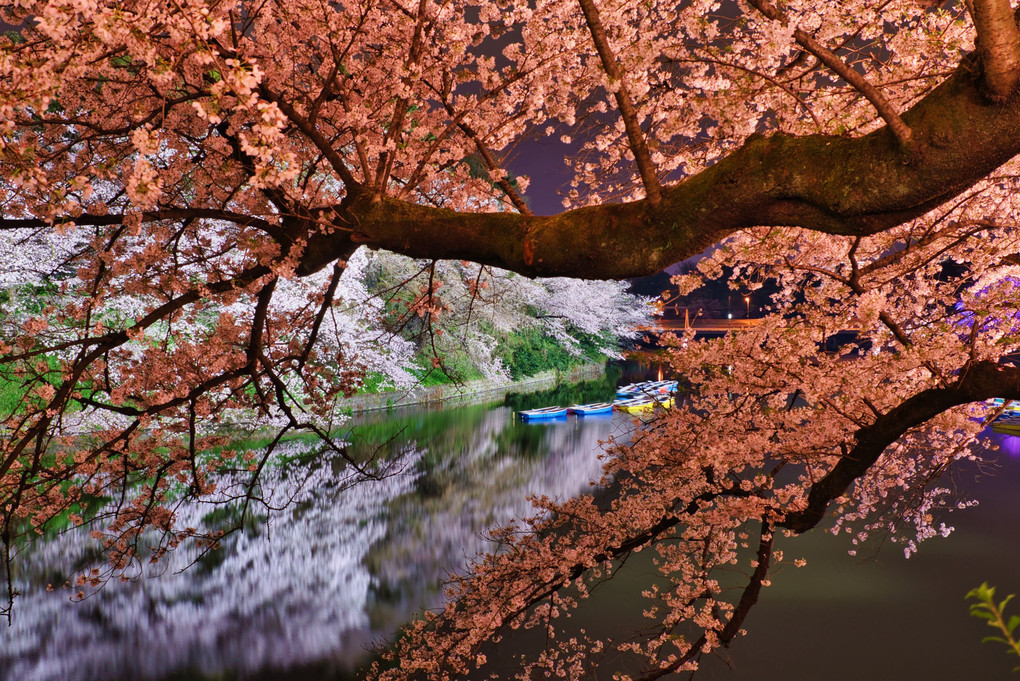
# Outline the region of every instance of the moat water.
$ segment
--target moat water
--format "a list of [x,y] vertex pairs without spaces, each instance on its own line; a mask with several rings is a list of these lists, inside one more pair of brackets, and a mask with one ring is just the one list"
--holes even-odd
[[[620,415],[529,424],[515,420],[515,411],[555,402],[590,401],[610,397],[616,377],[553,395],[513,396],[505,403],[435,411],[413,411],[362,418],[350,438],[357,457],[376,456],[392,465],[383,480],[361,482],[336,460],[309,454],[309,442],[290,442],[288,462],[270,469],[262,483],[268,498],[285,509],[262,515],[207,556],[185,548],[126,582],[112,581],[81,603],[71,603],[65,590],[46,591],[46,584],[61,582],[96,552],[86,532],[68,532],[19,557],[13,624],[0,630],[0,678],[12,681],[115,681],[131,679],[349,679],[371,658],[370,647],[388,638],[421,608],[441,604],[443,579],[486,548],[485,530],[529,511],[531,494],[562,498],[586,492],[599,473],[602,441],[627,437],[631,422]],[[709,658],[696,678],[726,681],[859,681],[946,680],[1007,678],[1015,661],[996,645],[979,643],[988,628],[968,616],[964,593],[984,580],[999,586],[1000,593],[1020,592],[1020,510],[1016,501],[1020,474],[1020,439],[1009,438],[993,463],[957,472],[952,482],[981,501],[977,507],[952,514],[947,522],[957,529],[948,539],[930,540],[908,562],[899,547],[889,546],[866,558],[847,556],[848,540],[818,531],[786,542],[787,553],[808,558],[808,567],[779,572],[744,625],[750,635],[735,642],[725,659]],[[585,609],[588,629],[607,630],[640,620],[639,593],[653,569],[638,562],[599,594],[599,608]],[[198,504],[180,509],[182,523],[210,527],[229,521],[229,512]]]

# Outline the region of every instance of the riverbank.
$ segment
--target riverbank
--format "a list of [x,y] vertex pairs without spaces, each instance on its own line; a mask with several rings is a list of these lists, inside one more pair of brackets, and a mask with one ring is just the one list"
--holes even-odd
[[350,409],[353,414],[379,411],[393,408],[420,405],[427,407],[449,407],[472,403],[491,402],[501,400],[509,393],[525,393],[547,390],[561,384],[598,379],[605,375],[607,363],[579,365],[563,371],[550,370],[525,379],[498,384],[486,379],[479,379],[462,383],[413,388],[406,390],[357,395],[346,399],[341,403],[342,408]]

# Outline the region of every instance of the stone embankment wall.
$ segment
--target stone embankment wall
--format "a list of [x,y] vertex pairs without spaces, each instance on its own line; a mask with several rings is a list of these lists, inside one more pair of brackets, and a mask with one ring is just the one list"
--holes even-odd
[[519,381],[496,384],[484,379],[469,381],[459,385],[450,384],[371,394],[356,395],[343,401],[340,406],[350,408],[353,413],[369,412],[413,405],[438,406],[448,407],[472,403],[492,402],[502,399],[506,394],[534,392],[552,388],[559,384],[600,379],[605,373],[605,364],[587,364],[578,366],[566,371],[549,371]]

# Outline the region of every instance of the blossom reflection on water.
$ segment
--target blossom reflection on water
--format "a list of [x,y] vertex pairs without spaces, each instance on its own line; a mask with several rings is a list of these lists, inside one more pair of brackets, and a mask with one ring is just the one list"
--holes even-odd
[[[200,559],[198,550],[188,545],[173,552],[150,573],[126,582],[112,581],[81,603],[69,603],[69,591],[46,592],[46,584],[65,580],[73,564],[82,564],[95,550],[95,541],[83,530],[71,531],[20,556],[13,626],[0,633],[0,678],[30,681],[225,676],[252,677],[268,671],[316,667],[323,675],[346,674],[366,659],[369,644],[391,634],[418,609],[439,603],[441,579],[486,548],[485,529],[530,511],[529,495],[568,496],[589,489],[589,481],[599,476],[601,444],[621,425],[609,420],[568,422],[524,428],[507,408],[467,408],[456,425],[417,439],[413,428],[388,441],[386,457],[402,471],[378,481],[356,482],[350,472],[319,457],[306,465],[287,464],[267,469],[261,484],[277,499],[294,497],[291,505],[225,539],[223,548]],[[209,504],[196,504],[179,509],[181,524],[203,528],[221,519]]]

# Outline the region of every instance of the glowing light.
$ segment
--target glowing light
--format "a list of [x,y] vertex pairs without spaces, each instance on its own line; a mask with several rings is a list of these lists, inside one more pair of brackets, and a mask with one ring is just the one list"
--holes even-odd
[[1005,453],[1011,458],[1020,458],[1020,437],[1010,435],[1006,435],[1001,438],[1000,450]]

